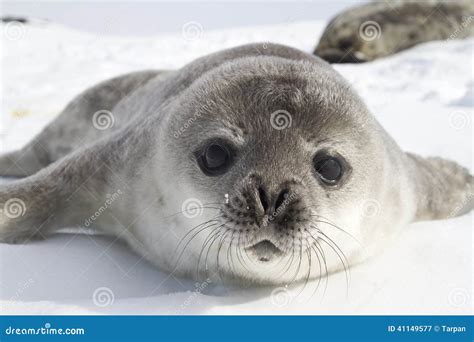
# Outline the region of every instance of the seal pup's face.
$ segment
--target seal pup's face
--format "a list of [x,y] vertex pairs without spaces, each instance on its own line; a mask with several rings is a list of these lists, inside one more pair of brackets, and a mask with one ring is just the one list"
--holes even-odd
[[375,56],[383,51],[384,45],[382,41],[378,39],[381,34],[381,29],[378,23],[369,20],[361,21],[357,17],[357,21],[344,18],[337,18],[337,24],[331,23],[323,34],[314,52],[318,56],[330,63],[360,63],[372,60]]
[[365,134],[365,127],[370,121],[364,108],[335,74],[328,74],[309,64],[278,59],[257,58],[252,61],[226,67],[200,81],[189,90],[187,98],[177,110],[187,112],[186,119],[172,121],[173,145],[166,158],[181,175],[182,183],[172,186],[173,197],[180,199],[175,203],[182,211],[184,231],[180,233],[179,252],[186,246],[187,257],[198,271],[213,269],[228,276],[255,280],[266,283],[279,283],[316,277],[338,269],[346,268],[349,256],[361,250],[357,240],[361,218],[359,212],[352,204],[364,195],[377,181],[373,179],[381,167],[375,157],[377,143]]

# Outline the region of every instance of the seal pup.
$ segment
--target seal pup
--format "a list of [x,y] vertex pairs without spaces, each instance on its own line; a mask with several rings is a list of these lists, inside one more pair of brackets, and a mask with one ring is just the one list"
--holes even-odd
[[133,249],[163,270],[190,277],[258,284],[283,284],[323,277],[332,272],[344,270],[384,247],[408,223],[420,220],[441,219],[459,215],[472,209],[472,175],[456,163],[438,158],[426,158],[403,152],[371,114],[353,89],[330,65],[319,58],[292,48],[273,44],[251,44],[215,53],[198,59],[176,71],[148,71],[130,74],[101,83],[76,97],[54,121],[27,146],[0,159],[0,174],[25,177],[0,187],[0,240],[7,243],[23,243],[35,238],[41,238],[63,227],[86,226],[125,240]]
[[459,39],[474,36],[474,2],[467,0],[445,1],[434,0],[426,1],[417,1],[397,0],[391,1],[372,2],[348,9],[344,11],[331,20],[323,33],[314,53],[330,63],[352,63],[365,62],[390,55],[422,43],[436,40]]

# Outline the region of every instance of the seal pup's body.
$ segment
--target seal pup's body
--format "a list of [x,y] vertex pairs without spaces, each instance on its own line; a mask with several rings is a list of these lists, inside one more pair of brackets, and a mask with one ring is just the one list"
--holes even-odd
[[[285,283],[318,277],[348,267],[381,248],[409,222],[455,216],[472,209],[472,175],[457,164],[437,158],[424,158],[404,153],[376,121],[345,80],[326,63],[313,56],[285,46],[253,44],[223,51],[199,59],[176,71],[149,71],[130,74],[104,82],[88,90],[72,101],[58,118],[22,150],[0,158],[0,175],[26,177],[0,187],[0,207],[4,207],[4,215],[0,217],[0,241],[12,243],[43,237],[59,228],[85,225],[123,239],[136,251],[163,269],[185,275],[234,279],[259,283]],[[96,124],[97,113],[110,113],[113,123],[106,130]],[[25,204],[22,213],[7,215],[12,200]]]
[[344,11],[332,19],[324,31],[314,53],[330,63],[348,63],[365,62],[381,58],[429,41],[460,39],[474,36],[474,3],[469,0],[443,1],[437,0],[418,1],[400,0],[376,1],[354,7]]

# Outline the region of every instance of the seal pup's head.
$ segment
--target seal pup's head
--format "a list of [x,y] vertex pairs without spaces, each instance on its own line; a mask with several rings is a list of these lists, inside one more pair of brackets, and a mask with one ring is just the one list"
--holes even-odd
[[416,214],[414,187],[410,180],[411,162],[373,118],[363,103],[342,78],[327,64],[318,60],[294,60],[277,56],[250,56],[223,63],[198,77],[180,96],[175,107],[169,112],[165,152],[162,157],[167,168],[158,177],[180,179],[178,185],[167,181],[169,213],[181,209],[177,231],[170,235],[169,246],[178,246],[174,251],[181,271],[194,272],[245,279],[261,283],[284,283],[316,277],[347,267],[361,259],[367,250],[398,231],[401,224],[409,222]]

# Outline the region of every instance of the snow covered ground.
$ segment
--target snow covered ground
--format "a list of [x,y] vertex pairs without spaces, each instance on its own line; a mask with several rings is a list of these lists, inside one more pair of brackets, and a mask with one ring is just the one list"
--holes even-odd
[[[348,298],[345,293],[346,281],[343,273],[330,276],[326,295],[312,295],[317,282],[310,283],[306,288],[267,288],[249,289],[225,288],[175,278],[157,270],[119,243],[101,236],[59,234],[48,240],[24,245],[0,245],[0,313],[29,314],[89,314],[102,313],[125,314],[441,314],[472,314],[473,298],[472,275],[473,225],[472,214],[443,221],[417,223],[409,226],[396,243],[378,257],[352,270]],[[268,41],[286,44],[311,52],[325,24],[321,22],[299,22],[267,27],[242,28],[215,32],[203,30],[198,23],[190,23],[181,33],[148,37],[127,37],[97,36],[72,30],[52,23],[37,22],[26,26],[2,25],[2,100],[0,153],[21,147],[52,119],[73,96],[96,82],[122,73],[149,68],[177,68],[197,57],[221,49],[251,42]],[[388,58],[367,64],[335,66],[358,90],[380,122],[404,149],[424,155],[437,155],[455,160],[472,170],[473,63],[473,40],[428,43]]]

